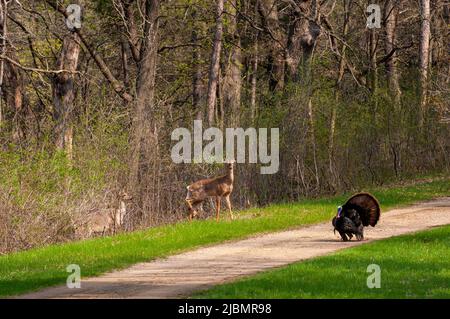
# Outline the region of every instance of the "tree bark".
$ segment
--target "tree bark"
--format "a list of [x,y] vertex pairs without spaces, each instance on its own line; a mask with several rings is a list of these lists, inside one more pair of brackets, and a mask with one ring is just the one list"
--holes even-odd
[[55,75],[53,79],[53,115],[55,122],[54,135],[56,148],[67,152],[69,159],[72,157],[72,122],[72,114],[74,106],[75,93],[74,82],[74,76],[73,72],[77,70],[79,54],[80,52],[79,38],[77,33],[71,31],[64,39],[61,52],[57,62],[56,68],[71,71],[69,72],[62,72]]
[[428,83],[429,61],[429,46],[431,34],[430,27],[430,0],[420,0],[421,27],[420,48],[419,56],[420,78],[420,98],[419,121],[419,127],[423,127],[427,110]]
[[223,28],[223,18],[222,16],[224,8],[224,0],[217,0],[216,5],[216,27],[212,53],[211,58],[209,72],[209,78],[207,96],[207,109],[208,123],[210,126],[213,125],[215,112],[217,91],[219,76],[220,59],[222,46]]
[[122,66],[122,67],[124,87],[128,90],[130,87],[130,81],[129,77],[130,71],[129,73],[128,54],[128,50],[127,52],[128,47],[125,39],[123,39],[121,43]]

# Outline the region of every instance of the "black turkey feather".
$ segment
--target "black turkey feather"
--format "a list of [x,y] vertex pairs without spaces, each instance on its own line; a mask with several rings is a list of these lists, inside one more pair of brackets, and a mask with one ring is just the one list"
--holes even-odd
[[355,235],[358,240],[363,240],[364,236],[363,231],[365,226],[370,226],[374,227],[377,223],[380,217],[381,212],[379,203],[375,197],[368,193],[359,193],[354,195],[342,206],[338,207],[337,215],[333,218],[332,223],[335,232],[337,230],[344,241],[350,240]]

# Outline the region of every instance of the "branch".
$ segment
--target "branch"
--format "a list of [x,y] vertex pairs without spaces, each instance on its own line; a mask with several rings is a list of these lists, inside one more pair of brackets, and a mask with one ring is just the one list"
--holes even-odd
[[378,59],[377,64],[379,64],[387,62],[391,59],[395,52],[399,50],[411,48],[414,44],[412,41],[410,44],[402,47],[395,47],[385,56],[379,60]]
[[[109,69],[107,65],[104,61],[95,51],[90,44],[86,39],[82,33],[80,29],[75,28],[75,32],[79,35],[81,41],[85,47],[96,63],[100,70],[106,78],[113,88],[116,93],[123,99],[127,102],[133,101],[133,96],[126,91],[125,86],[121,81],[117,80]],[[60,13],[65,17],[68,18],[68,15],[62,6],[53,2],[54,1],[46,0],[47,3],[56,11]]]
[[160,48],[159,48],[157,52],[160,53],[166,50],[170,50],[179,48],[184,47],[202,47],[202,45],[194,43],[186,43],[184,44],[180,44],[172,46],[164,46]]
[[40,73],[49,73],[56,74],[65,73],[78,74],[81,72],[77,71],[72,71],[63,69],[57,70],[42,69],[38,68],[24,66],[19,62],[12,59],[7,56],[3,55],[0,55],[0,60],[5,60],[23,70],[28,71]]

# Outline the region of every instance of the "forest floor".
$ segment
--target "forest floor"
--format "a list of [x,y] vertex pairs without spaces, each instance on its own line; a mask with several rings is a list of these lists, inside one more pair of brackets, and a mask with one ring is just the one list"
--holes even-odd
[[83,279],[79,289],[70,289],[65,286],[59,286],[20,296],[22,298],[176,298],[189,296],[196,292],[266,270],[291,264],[295,262],[329,254],[341,250],[377,240],[450,224],[450,196],[429,201],[418,203],[408,207],[391,210],[383,214],[379,223],[375,228],[366,228],[366,240],[362,242],[343,242],[333,233],[331,223],[327,222],[291,230],[273,233],[198,249],[145,263],[139,263],[127,269],[111,272],[98,277]]

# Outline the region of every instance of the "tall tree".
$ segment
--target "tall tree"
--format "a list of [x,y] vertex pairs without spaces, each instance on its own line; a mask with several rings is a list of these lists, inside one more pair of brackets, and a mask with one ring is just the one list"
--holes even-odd
[[198,43],[199,42],[198,35],[198,31],[197,14],[197,10],[196,6],[193,6],[191,15],[193,23],[191,34],[192,50],[192,63],[193,67],[192,82],[192,104],[194,109],[196,113],[196,118],[200,121],[203,117],[203,106],[201,102],[202,92],[203,91],[201,65],[201,52]]
[[80,41],[76,32],[71,32],[65,36],[60,54],[56,64],[56,68],[63,71],[55,75],[52,82],[53,100],[53,115],[55,122],[54,134],[55,140],[55,144],[58,149],[65,150],[71,159],[72,153],[72,141],[73,135],[72,122],[72,115],[74,107],[75,92],[74,81],[75,76],[74,74],[77,69],[80,50]]
[[427,109],[428,82],[429,64],[429,49],[431,33],[430,28],[430,0],[420,0],[421,31],[420,44],[419,60],[420,74],[420,97],[419,120],[419,126],[422,127],[424,123],[425,118]]
[[257,91],[257,79],[258,65],[259,61],[258,56],[259,52],[258,51],[258,33],[255,37],[254,42],[252,58],[251,65],[251,96],[250,101],[251,113],[251,117],[252,121],[254,121],[257,115],[257,103],[256,99]]
[[[7,23],[7,2],[3,0],[0,0],[0,52],[1,56],[5,55],[6,51],[6,45]],[[5,64],[5,60],[3,57],[0,61],[0,125],[3,121],[3,108],[4,90],[3,86],[4,76]]]
[[401,92],[399,82],[399,76],[397,66],[396,42],[397,14],[398,16],[398,5],[397,1],[393,0],[387,0],[385,7],[385,21],[386,25],[385,29],[386,31],[385,52],[386,56],[392,54],[390,58],[386,62],[386,67],[388,83],[390,93],[394,100],[395,105],[398,107],[400,100]]
[[217,90],[219,78],[220,59],[222,47],[223,27],[223,22],[224,0],[216,0],[216,26],[212,52],[209,70],[209,77],[207,95],[207,108],[208,124],[211,125],[214,123],[214,119],[216,103]]
[[140,46],[139,59],[137,65],[136,93],[132,130],[132,148],[129,186],[135,193],[140,205],[144,205],[145,196],[148,195],[147,188],[146,179],[151,173],[151,164],[157,156],[155,153],[157,143],[154,128],[155,123],[154,119],[155,111],[155,85],[158,41],[158,18],[160,6],[160,0],[146,0],[145,2],[143,22],[144,24],[142,45]]
[[230,20],[227,25],[228,29],[228,34],[230,34],[231,46],[227,56],[227,62],[223,78],[222,94],[225,109],[231,116],[231,125],[237,125],[239,118],[241,98],[241,94],[242,80],[241,75],[242,63],[241,40],[238,28],[237,9],[240,1],[234,0],[229,1],[229,9],[227,10],[231,15]]
[[285,48],[286,38],[285,32],[280,24],[278,11],[277,0],[258,0],[257,2],[259,12],[266,32],[269,36],[268,73],[269,71],[269,87],[271,91],[280,90],[284,87],[285,68],[286,52]]
[[[336,189],[339,185],[339,178],[336,173],[335,166],[334,156],[335,152],[335,133],[336,129],[337,109],[337,105],[340,99],[340,92],[345,71],[345,66],[347,46],[345,43],[343,43],[340,50],[339,55],[339,59],[337,76],[335,84],[334,96],[335,102],[332,106],[332,111],[330,125],[329,147],[328,152],[328,160],[329,168],[331,179],[332,186]],[[342,31],[342,37],[345,41],[349,29],[350,21],[350,16],[352,0],[344,0],[343,9],[344,7],[344,15]],[[335,49],[337,50],[337,46]]]

